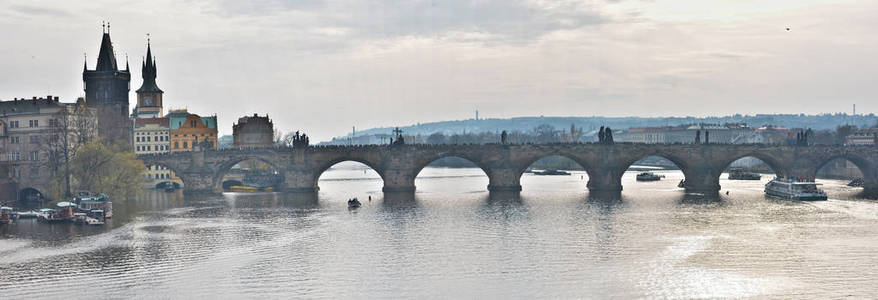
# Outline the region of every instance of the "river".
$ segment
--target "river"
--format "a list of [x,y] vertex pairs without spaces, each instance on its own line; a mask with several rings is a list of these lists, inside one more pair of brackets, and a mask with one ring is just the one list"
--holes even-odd
[[[28,219],[0,229],[0,299],[44,298],[414,298],[741,298],[797,298],[874,297],[878,292],[878,201],[861,199],[841,181],[820,180],[831,199],[823,202],[802,202],[765,198],[761,188],[772,176],[763,176],[763,181],[721,181],[723,189],[718,199],[686,194],[675,186],[683,176],[679,171],[661,171],[667,178],[657,182],[636,182],[632,171],[624,175],[622,195],[593,195],[586,191],[587,174],[579,172],[569,176],[523,175],[521,194],[490,194],[485,190],[489,179],[478,169],[426,168],[417,179],[418,192],[413,195],[382,194],[380,178],[371,170],[331,169],[322,176],[318,194],[232,194],[197,196],[152,191],[138,200],[115,204],[115,218],[104,227],[41,224]],[[349,211],[345,200],[358,196],[364,206]]]

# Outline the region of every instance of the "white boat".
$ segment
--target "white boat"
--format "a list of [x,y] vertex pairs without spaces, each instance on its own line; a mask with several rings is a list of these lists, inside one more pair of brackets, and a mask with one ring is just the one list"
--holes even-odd
[[39,214],[35,211],[31,210],[29,211],[23,211],[17,212],[17,214],[20,219],[31,218],[37,218]]
[[89,225],[103,225],[105,224],[105,220],[104,211],[102,210],[92,210],[85,219],[85,223]]
[[766,184],[764,192],[768,195],[783,198],[799,200],[827,200],[827,196],[824,191],[818,188],[818,184],[812,181],[803,181],[790,178],[775,178]]

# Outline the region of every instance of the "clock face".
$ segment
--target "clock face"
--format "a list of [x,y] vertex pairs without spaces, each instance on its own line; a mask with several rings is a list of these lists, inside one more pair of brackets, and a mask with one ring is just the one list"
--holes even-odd
[[147,106],[152,106],[153,102],[152,98],[148,98],[150,97],[144,99],[144,105]]

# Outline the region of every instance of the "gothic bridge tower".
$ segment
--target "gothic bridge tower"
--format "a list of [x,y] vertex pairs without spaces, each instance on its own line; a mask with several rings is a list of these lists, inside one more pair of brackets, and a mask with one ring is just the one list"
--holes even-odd
[[134,116],[137,118],[159,118],[163,116],[162,101],[163,91],[159,89],[156,83],[157,71],[155,60],[151,53],[151,46],[148,38],[148,43],[147,52],[145,60],[142,64],[142,74],[143,82],[140,88],[136,91],[137,95],[137,104],[134,110]]
[[86,102],[88,106],[96,108],[98,112],[98,135],[118,143],[131,144],[132,123],[129,117],[129,107],[130,73],[128,64],[126,59],[125,70],[119,70],[109,33],[109,25],[102,26],[102,38],[96,66],[94,70],[89,70],[86,61],[83,71],[83,79]]

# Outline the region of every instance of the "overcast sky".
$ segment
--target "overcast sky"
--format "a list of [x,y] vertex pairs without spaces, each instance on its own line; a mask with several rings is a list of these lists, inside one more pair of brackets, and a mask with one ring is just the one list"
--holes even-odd
[[95,67],[103,20],[110,20],[112,39],[120,62],[128,55],[132,68],[132,109],[136,99],[134,92],[141,84],[140,63],[146,51],[146,33],[150,33],[158,67],[158,84],[165,92],[165,109],[186,107],[193,113],[219,116],[221,134],[230,134],[232,124],[240,115],[269,113],[279,130],[304,130],[319,140],[349,132],[352,126],[363,128],[471,118],[477,108],[482,117],[549,116],[700,116],[742,113],[794,113],[849,112],[855,102],[861,114],[878,111],[878,1],[813,0],[643,1],[454,0],[392,1],[305,0],[71,1],[0,1],[0,99],[52,94],[70,102],[83,95],[81,77],[84,52],[90,68]]

